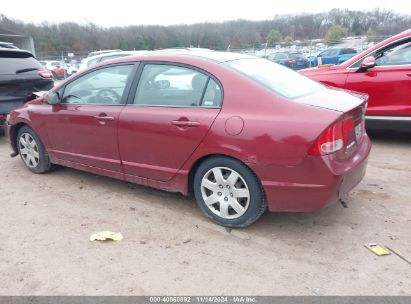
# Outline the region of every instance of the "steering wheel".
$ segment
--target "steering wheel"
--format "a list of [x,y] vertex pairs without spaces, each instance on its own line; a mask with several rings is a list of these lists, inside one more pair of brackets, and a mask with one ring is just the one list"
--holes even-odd
[[96,95],[96,98],[98,102],[106,103],[111,104],[115,104],[120,102],[121,97],[118,93],[111,89],[100,89]]

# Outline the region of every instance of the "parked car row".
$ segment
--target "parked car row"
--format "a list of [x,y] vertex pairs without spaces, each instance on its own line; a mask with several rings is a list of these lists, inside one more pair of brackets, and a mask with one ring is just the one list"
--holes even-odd
[[312,56],[299,52],[294,51],[284,52],[279,52],[273,53],[267,56],[267,59],[290,68],[294,70],[298,70],[305,69],[311,67],[321,66],[328,65],[335,65],[340,64],[351,58],[357,54],[356,50],[349,48],[330,48],[323,51],[316,56]]
[[101,51],[96,54],[83,59],[79,67],[79,71],[84,70],[94,65],[104,62],[108,60],[112,60],[118,58],[146,53],[148,51]]
[[268,59],[274,62],[285,66],[294,70],[298,70],[308,68],[309,66],[309,61],[302,53],[294,52],[279,52],[268,56]]

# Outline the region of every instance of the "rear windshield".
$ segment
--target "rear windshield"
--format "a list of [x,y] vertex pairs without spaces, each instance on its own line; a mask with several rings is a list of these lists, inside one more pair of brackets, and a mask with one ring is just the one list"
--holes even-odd
[[298,53],[290,53],[289,56],[291,58],[299,59],[303,59],[304,57],[302,54]]
[[9,52],[0,52],[0,74],[14,74],[17,72],[21,72],[27,69],[29,73],[30,72],[41,69],[41,65],[36,59],[25,53]]
[[265,59],[240,59],[227,62],[223,64],[239,72],[248,78],[281,95],[287,98],[291,99],[310,94],[325,89],[325,86],[295,72],[290,69]]

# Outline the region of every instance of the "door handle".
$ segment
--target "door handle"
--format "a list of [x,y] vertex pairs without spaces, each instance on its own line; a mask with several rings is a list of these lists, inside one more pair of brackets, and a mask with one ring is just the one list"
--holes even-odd
[[113,121],[114,119],[114,117],[108,116],[94,116],[96,120],[97,119],[99,121]]
[[196,127],[200,126],[200,124],[199,122],[184,120],[174,120],[170,123],[173,125],[180,127]]
[[410,77],[411,77],[411,72],[405,74]]

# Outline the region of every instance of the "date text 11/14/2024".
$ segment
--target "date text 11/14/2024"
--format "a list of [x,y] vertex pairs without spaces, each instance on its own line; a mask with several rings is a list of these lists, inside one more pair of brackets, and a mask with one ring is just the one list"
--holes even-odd
[[193,296],[195,297],[189,296],[166,296],[158,297],[154,296],[149,298],[150,303],[256,303],[256,297],[240,296],[233,296],[229,297],[225,296]]

